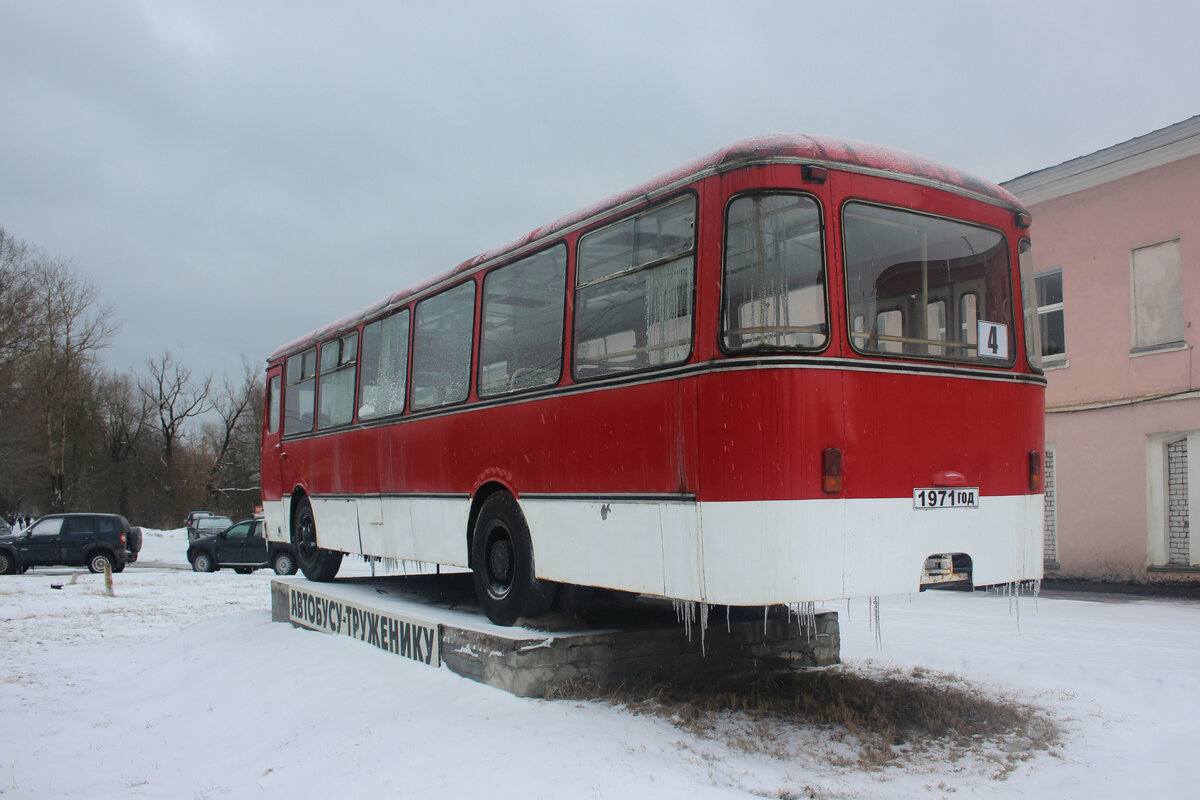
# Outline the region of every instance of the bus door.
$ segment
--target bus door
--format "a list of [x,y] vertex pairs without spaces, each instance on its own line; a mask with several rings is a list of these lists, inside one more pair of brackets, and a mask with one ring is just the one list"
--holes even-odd
[[[266,384],[261,467],[261,485],[265,511],[269,508],[268,504],[282,500],[286,490],[282,487],[281,462],[283,455],[281,436],[282,366],[274,365],[268,369]],[[288,538],[287,521],[283,516],[282,503],[278,503],[275,512],[267,512],[268,539],[283,540]]]

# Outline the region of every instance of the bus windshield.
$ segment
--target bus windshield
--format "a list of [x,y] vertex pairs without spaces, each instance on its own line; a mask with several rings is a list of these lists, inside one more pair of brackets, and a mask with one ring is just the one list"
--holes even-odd
[[1007,243],[1000,231],[951,220],[858,202],[846,203],[843,214],[845,267],[852,345],[865,354],[890,354],[1006,365],[1014,362],[1011,278]]

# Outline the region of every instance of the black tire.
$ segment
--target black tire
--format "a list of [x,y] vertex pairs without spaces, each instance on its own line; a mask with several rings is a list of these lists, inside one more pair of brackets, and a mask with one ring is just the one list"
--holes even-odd
[[203,552],[199,552],[193,556],[192,563],[193,570],[196,572],[212,572],[216,571],[217,567],[211,556],[207,553]]
[[290,552],[280,551],[274,556],[272,564],[276,574],[283,576],[289,576],[295,574],[297,567],[296,561]]
[[19,567],[13,555],[6,551],[0,550],[0,574],[17,574],[23,571]]
[[533,548],[527,525],[515,499],[507,493],[499,492],[488,497],[481,508],[474,527],[471,545],[471,562],[476,593],[481,606],[491,621],[497,625],[511,626],[521,617],[536,617],[546,613],[553,602],[557,584],[536,578]]
[[117,562],[112,567],[112,571],[114,574],[123,572],[127,564]]
[[326,550],[318,547],[316,525],[310,502],[307,498],[302,498],[297,504],[292,520],[292,541],[297,557],[298,566],[309,580],[320,582],[327,582],[333,580],[341,565],[343,554],[339,551]]
[[94,574],[104,572],[106,563],[108,565],[110,572],[113,570],[115,563],[114,559],[106,553],[100,552],[94,552],[88,558],[87,565],[90,572]]
[[235,571],[236,573],[245,575],[254,573],[254,568],[250,567],[235,567]]
[[131,527],[130,534],[128,538],[128,550],[135,554],[139,554],[143,544],[143,533],[140,527],[135,526]]

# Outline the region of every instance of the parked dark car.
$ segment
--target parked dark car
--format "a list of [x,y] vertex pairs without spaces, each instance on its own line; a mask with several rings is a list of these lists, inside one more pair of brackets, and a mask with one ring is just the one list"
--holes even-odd
[[196,572],[212,572],[225,567],[230,567],[243,574],[248,574],[259,568],[272,567],[277,574],[290,575],[296,572],[297,562],[293,544],[268,541],[265,536],[264,523],[261,518],[250,518],[239,522],[218,533],[201,536],[189,544],[187,558]]
[[22,573],[34,566],[87,566],[92,573],[103,572],[106,564],[114,572],[121,572],[127,564],[136,561],[141,547],[141,529],[132,527],[124,517],[111,514],[69,513],[44,516],[22,533],[0,536],[0,574]]
[[194,541],[202,536],[211,535],[224,530],[233,524],[231,517],[210,515],[197,517],[187,528],[189,541]]

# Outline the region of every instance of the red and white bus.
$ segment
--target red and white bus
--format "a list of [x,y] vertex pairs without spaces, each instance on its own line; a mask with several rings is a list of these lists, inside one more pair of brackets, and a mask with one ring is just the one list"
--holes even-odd
[[1010,192],[938,162],[899,151],[828,138],[777,136],[743,141],[693,161],[283,346],[269,358],[262,458],[263,505],[271,539],[295,541],[302,570],[313,581],[334,578],[344,553],[472,568],[482,607],[500,625],[547,610],[559,583],[604,587],[711,605],[757,606],[909,592],[934,579],[990,584],[1037,580],[1042,573],[1044,390],[1029,253],[1029,215]]

